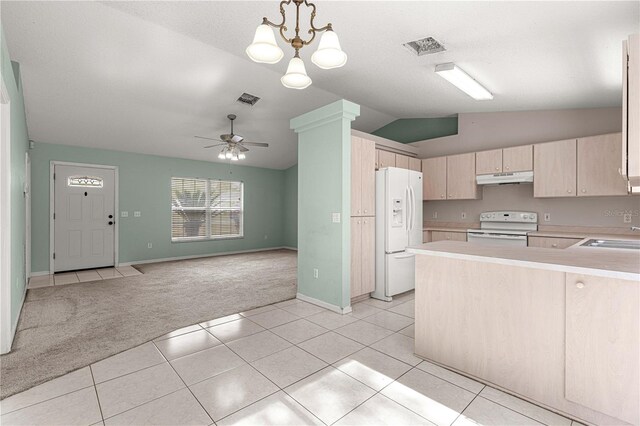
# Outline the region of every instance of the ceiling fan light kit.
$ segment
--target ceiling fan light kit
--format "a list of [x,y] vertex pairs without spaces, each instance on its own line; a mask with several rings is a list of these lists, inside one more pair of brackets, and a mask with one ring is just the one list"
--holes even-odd
[[233,129],[233,122],[236,118],[235,114],[230,114],[226,117],[231,121],[231,133],[220,135],[220,139],[198,136],[194,136],[199,139],[211,140],[220,142],[213,145],[206,146],[203,148],[212,148],[222,146],[223,147],[217,157],[221,160],[228,160],[233,161],[244,160],[246,156],[245,152],[250,150],[244,145],[262,147],[268,147],[270,144],[255,142],[248,142],[244,140],[244,137],[234,134]]
[[[303,89],[309,86],[312,82],[306,73],[304,63],[299,56],[299,50],[303,47],[312,43],[317,33],[323,32],[317,51],[311,57],[312,62],[320,68],[325,69],[339,68],[347,62],[347,55],[341,48],[338,37],[333,31],[331,23],[317,29],[314,24],[316,13],[316,6],[306,0],[282,0],[280,4],[280,12],[282,16],[282,22],[278,24],[273,23],[265,17],[256,30],[252,44],[247,47],[246,52],[250,59],[256,62],[273,64],[278,62],[283,57],[283,53],[276,43],[274,31],[271,27],[279,29],[280,36],[295,49],[294,57],[290,61],[286,73],[280,80],[286,88]],[[299,11],[302,4],[312,9],[311,13],[308,33],[310,37],[307,41],[300,38]],[[289,39],[285,34],[287,30],[286,21],[286,15],[284,6],[294,2],[296,10],[295,36]]]

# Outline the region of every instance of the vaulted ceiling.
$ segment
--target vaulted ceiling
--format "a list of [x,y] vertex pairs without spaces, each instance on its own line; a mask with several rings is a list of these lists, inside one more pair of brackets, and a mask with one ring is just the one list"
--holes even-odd
[[[238,114],[235,131],[249,140],[270,142],[270,149],[252,148],[243,164],[284,169],[296,162],[296,136],[289,128],[289,119],[343,97],[362,105],[362,113],[353,127],[370,132],[397,118],[429,117],[468,112],[604,107],[621,105],[621,41],[640,26],[640,2],[481,2],[317,1],[317,25],[331,21],[349,58],[345,68],[324,71],[317,68],[308,60],[317,43],[301,51],[314,85],[300,92],[282,87],[279,80],[293,51],[281,42],[286,57],[277,65],[255,64],[243,53],[263,15],[278,20],[278,3],[274,1],[133,2],[1,2],[2,24],[12,59],[21,64],[30,137],[38,141],[216,161],[217,150],[204,150],[194,135],[213,136],[228,132],[227,113]],[[433,73],[435,64],[453,61],[493,92],[494,101],[476,102]],[[445,45],[447,51],[420,57],[410,54],[401,44],[430,35]],[[245,91],[263,98],[252,108],[234,101]]]

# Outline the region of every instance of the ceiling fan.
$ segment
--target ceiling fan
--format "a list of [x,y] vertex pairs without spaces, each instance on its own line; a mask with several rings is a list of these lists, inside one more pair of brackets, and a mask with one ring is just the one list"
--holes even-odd
[[269,147],[268,143],[250,142],[244,140],[244,137],[234,134],[233,129],[233,122],[236,118],[235,114],[230,114],[226,117],[231,121],[231,130],[229,134],[224,134],[220,135],[220,139],[211,138],[199,136],[195,136],[196,138],[221,142],[213,145],[206,146],[203,148],[211,148],[220,146],[224,146],[218,156],[219,159],[228,159],[232,161],[238,161],[246,158],[245,152],[249,150],[246,146]]

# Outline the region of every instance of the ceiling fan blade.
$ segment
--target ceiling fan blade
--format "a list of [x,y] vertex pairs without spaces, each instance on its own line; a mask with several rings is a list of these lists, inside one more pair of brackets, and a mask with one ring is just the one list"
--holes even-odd
[[245,147],[240,144],[238,144],[236,145],[241,152],[245,152],[250,150],[249,149]]
[[264,143],[252,142],[243,141],[242,144],[244,145],[262,147],[268,147],[269,145],[268,143]]
[[221,140],[220,139],[204,137],[200,136],[193,136],[196,138],[200,139],[211,140],[221,142],[225,142]]
[[207,149],[205,148],[211,148],[219,146],[228,145],[225,143],[218,143],[220,144],[216,144],[203,147],[203,148]]

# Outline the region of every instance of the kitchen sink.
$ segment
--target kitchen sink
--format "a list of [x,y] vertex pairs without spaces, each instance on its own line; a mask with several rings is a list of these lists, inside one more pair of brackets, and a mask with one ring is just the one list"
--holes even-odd
[[580,246],[591,247],[605,248],[622,249],[631,249],[640,250],[640,240],[611,240],[593,239],[589,239]]

